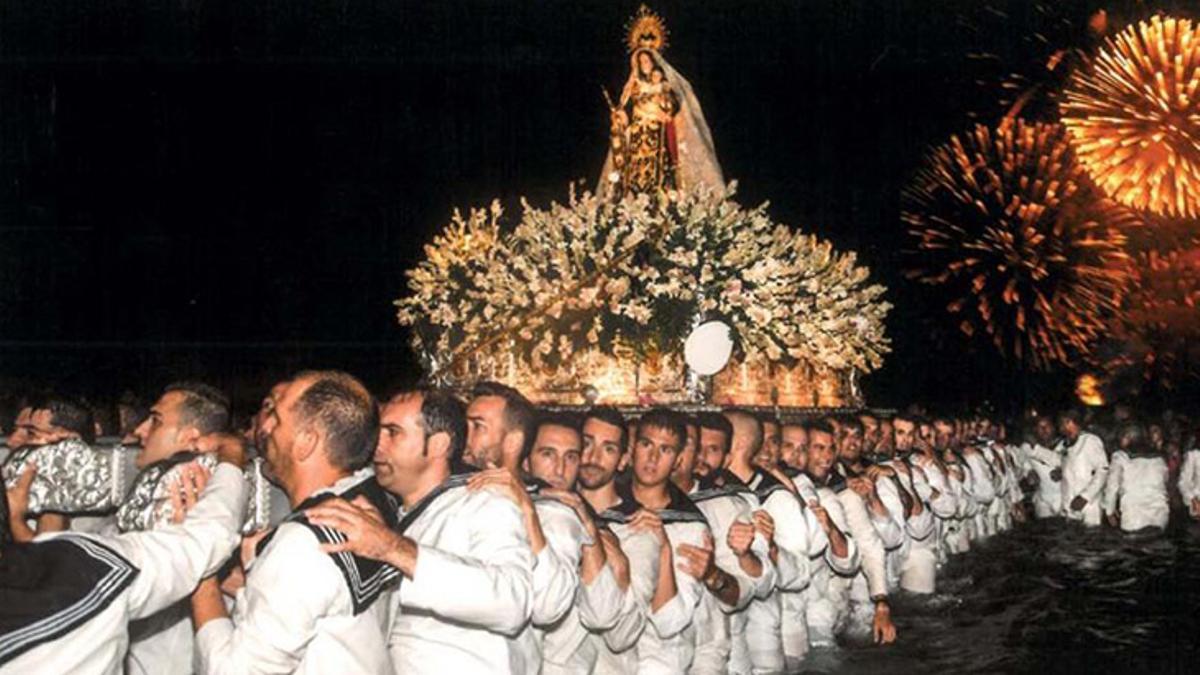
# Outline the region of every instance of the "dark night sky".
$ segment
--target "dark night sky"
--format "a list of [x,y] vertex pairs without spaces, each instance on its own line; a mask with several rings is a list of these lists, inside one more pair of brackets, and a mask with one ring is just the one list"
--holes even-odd
[[[129,386],[151,389],[169,378],[202,375],[222,383],[256,386],[299,366],[346,366],[377,386],[415,376],[405,334],[395,323],[391,301],[404,291],[404,273],[452,210],[501,198],[515,216],[522,193],[538,204],[565,197],[570,180],[593,182],[603,158],[607,117],[599,87],[619,88],[627,73],[622,27],[639,3],[626,1],[546,2],[136,2],[68,3],[3,1],[0,11],[0,375],[79,386],[104,395]],[[1027,3],[948,2],[927,0],[814,0],[783,2],[693,2],[654,2],[673,32],[667,58],[693,85],[708,118],[726,174],[740,180],[742,203],[772,202],[771,214],[857,251],[891,289],[894,353],[888,368],[866,380],[873,403],[896,404],[910,396],[977,402],[1008,380],[996,359],[932,331],[924,297],[901,279],[899,192],[927,146],[968,125],[968,112],[996,113],[983,86],[1010,62],[1031,58],[1025,37],[1045,19]],[[1073,1],[1061,15],[1082,22],[1090,3]],[[997,53],[1000,60],[967,59],[972,51]]]

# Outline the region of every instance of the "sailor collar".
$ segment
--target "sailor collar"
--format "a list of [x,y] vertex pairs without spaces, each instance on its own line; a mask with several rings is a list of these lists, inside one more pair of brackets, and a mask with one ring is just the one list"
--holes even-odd
[[[656,511],[664,524],[680,522],[692,522],[707,523],[706,518],[691,499],[680,489],[668,480],[667,486],[669,501],[666,507]],[[626,523],[638,511],[644,508],[633,498],[631,481],[619,481],[616,486],[619,502],[598,515],[599,519],[612,523]]]
[[6,609],[0,616],[0,667],[37,646],[61,638],[105,611],[120,594],[125,591],[139,573],[138,568],[110,547],[94,539],[66,533],[44,542],[6,549],[5,556],[27,556],[26,564],[37,565],[41,568],[39,581],[31,588],[9,588],[0,583],[0,605]]
[[717,497],[753,493],[751,489],[734,474],[725,469],[719,469],[703,477],[695,484],[694,491],[688,495],[692,502],[699,503]]
[[773,494],[781,490],[790,493],[788,487],[772,475],[757,468],[755,468],[753,473],[745,485],[759,497],[760,501],[764,501]]
[[[322,544],[344,543],[348,538],[336,528],[312,524],[305,515],[305,511],[335,497],[340,497],[349,501],[361,496],[376,508],[390,528],[397,529],[397,503],[394,497],[385,491],[374,478],[374,472],[369,469],[363,469],[310,496],[302,502],[282,522],[296,522],[308,528]],[[401,575],[398,569],[379,561],[361,557],[346,551],[328,554],[343,576],[352,599],[353,613],[357,615],[369,608],[391,582]],[[279,528],[276,528],[263,538],[255,549],[260,555]]]

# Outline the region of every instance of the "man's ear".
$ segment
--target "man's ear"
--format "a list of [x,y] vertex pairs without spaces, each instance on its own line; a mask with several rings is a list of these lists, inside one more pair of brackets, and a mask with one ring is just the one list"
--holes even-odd
[[308,426],[297,430],[292,448],[293,460],[298,463],[302,463],[310,458],[316,452],[321,440],[321,436],[317,429],[311,426]]
[[505,433],[501,441],[502,456],[501,460],[504,464],[509,457],[520,457],[525,443],[525,433],[520,430],[513,430]]
[[622,472],[626,470],[630,461],[630,457],[631,453],[627,451],[622,454],[617,466],[617,471]]
[[177,442],[179,447],[185,449],[194,450],[201,435],[199,429],[193,426],[189,426],[180,430],[177,435]]
[[672,472],[678,470],[681,466],[683,462],[683,452],[682,450],[676,453],[676,457],[672,464]]
[[433,457],[444,457],[449,458],[451,449],[450,434],[444,431],[440,431],[433,434],[426,439],[426,454]]

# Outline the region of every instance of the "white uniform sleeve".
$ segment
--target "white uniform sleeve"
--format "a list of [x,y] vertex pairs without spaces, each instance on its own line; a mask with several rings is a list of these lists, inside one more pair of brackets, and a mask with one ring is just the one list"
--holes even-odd
[[1097,437],[1089,434],[1084,441],[1086,445],[1081,451],[1086,454],[1088,464],[1092,470],[1092,475],[1081,494],[1090,503],[1096,503],[1101,497],[1106,481],[1108,470],[1108,459],[1101,440]]
[[1190,509],[1192,500],[1200,497],[1200,450],[1192,450],[1186,453],[1181,469],[1178,486],[1186,508]]
[[996,487],[993,477],[993,470],[988,464],[981,451],[965,454],[965,460],[971,471],[972,477],[971,492],[976,501],[981,504],[988,504],[996,498]]
[[[676,594],[656,611],[652,612],[648,618],[660,638],[668,639],[678,634],[691,624],[700,598],[708,591],[700,581],[681,569],[681,562],[678,555],[674,555]],[[682,543],[700,547],[705,546],[704,533],[709,532],[708,526],[700,523],[673,523],[665,525],[669,542],[673,548],[673,553]]]
[[696,611],[697,630],[695,636],[695,651],[692,663],[688,671],[688,675],[724,675],[728,672],[727,668],[732,646],[728,619],[724,614],[716,596],[710,593],[702,597]]
[[[937,464],[931,460],[920,461],[921,475],[927,487],[928,493],[925,497],[929,508],[937,518],[946,519],[955,517],[957,510],[957,500],[945,475]],[[937,496],[932,495],[934,490],[938,492]]]
[[605,565],[590,584],[580,584],[577,595],[580,623],[591,631],[601,632],[613,628],[620,617],[624,595],[620,589],[614,573],[609,565]]
[[[739,595],[734,606],[727,606],[723,603],[719,603],[725,612],[734,612],[742,610],[756,597],[765,596],[775,586],[776,574],[769,556],[769,547],[764,537],[756,535],[751,544],[751,550],[762,564],[762,572],[756,577],[752,577],[742,569],[738,557],[728,545],[728,529],[724,532],[713,532],[714,544],[714,562],[718,568],[737,579]],[[726,516],[721,522],[751,522],[751,504],[741,497],[731,496],[717,499],[720,508],[726,510]]]
[[622,608],[616,625],[604,634],[605,645],[614,652],[621,652],[633,646],[643,631],[657,582],[660,552],[660,545],[656,537],[646,532],[632,532],[625,529],[620,539],[622,549],[629,561],[630,575],[630,585],[627,589],[622,600]]
[[799,498],[804,507],[804,512],[809,540],[809,546],[808,553],[810,558],[816,558],[824,553],[828,545],[828,538],[813,512],[808,508],[810,500],[820,502],[819,497],[810,479],[805,475],[801,474],[794,479]]
[[294,671],[302,660],[308,644],[317,633],[319,623],[328,615],[341,608],[350,609],[351,603],[344,579],[330,556],[320,550],[317,536],[303,524],[283,523],[248,573],[245,587],[238,597],[237,624],[226,618],[212,620],[202,626],[196,635],[196,648],[202,674],[207,675]]
[[898,493],[899,487],[889,478],[885,477],[876,482],[876,491],[889,514],[880,516],[868,508],[872,523],[885,549],[892,550],[902,546],[906,536],[904,528],[904,507]]
[[570,609],[574,602],[579,584],[579,570],[582,544],[590,542],[577,515],[566,505],[556,502],[538,501],[535,506],[547,544],[535,558],[532,580],[534,597],[531,621],[538,626],[549,626],[560,620]]
[[1110,514],[1116,513],[1122,486],[1123,471],[1128,460],[1126,452],[1119,451],[1114,454],[1110,468],[1106,478],[1103,496],[1103,509],[1105,513]]
[[778,559],[776,565],[776,584],[778,588],[788,591],[801,591],[809,584],[811,577],[808,525],[799,501],[794,494],[785,490],[777,490],[768,496],[763,505],[763,509],[767,511],[774,521],[775,533],[775,543],[778,550]]
[[834,555],[831,547],[826,549],[825,559],[833,571],[839,574],[849,576],[857,573],[860,565],[860,557],[857,544],[849,529],[844,509],[840,500],[830,490],[826,490],[821,493],[820,505],[827,511],[832,523],[843,533],[847,546],[847,552],[844,557]]
[[429,546],[419,545],[414,576],[402,582],[399,590],[402,605],[434,612],[444,618],[511,636],[517,635],[530,618],[533,604],[532,581],[533,558],[519,510],[515,505],[500,497],[480,495],[486,502],[472,517],[471,557],[460,556]]
[[246,484],[239,469],[227,463],[219,463],[199,499],[181,524],[166,524],[151,531],[126,533],[106,540],[139,569],[128,593],[130,619],[144,618],[188,596],[201,579],[215,572],[238,546],[246,499]]
[[860,556],[861,568],[867,580],[869,591],[872,597],[887,594],[886,554],[883,544],[876,531],[863,499],[852,490],[846,489],[839,493],[838,497],[844,510],[850,534],[857,543]]

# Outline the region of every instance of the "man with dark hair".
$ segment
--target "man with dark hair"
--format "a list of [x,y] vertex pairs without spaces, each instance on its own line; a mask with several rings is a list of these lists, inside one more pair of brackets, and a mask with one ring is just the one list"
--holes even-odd
[[1041,519],[1062,516],[1063,501],[1062,496],[1062,461],[1063,447],[1057,438],[1054,420],[1049,416],[1042,415],[1034,420],[1032,438],[1025,454],[1028,469],[1025,475],[1036,483],[1032,500],[1035,517]]
[[797,496],[806,507],[804,512],[810,536],[809,551],[812,579],[809,586],[800,593],[781,593],[781,626],[786,669],[791,672],[799,669],[810,645],[807,616],[809,600],[815,597],[818,602],[827,589],[829,576],[837,572],[851,574],[857,565],[856,551],[844,533],[844,514],[833,493],[822,494],[805,471],[808,463],[808,430],[803,424],[787,423],[781,427],[781,449],[782,469],[789,478]]
[[[827,532],[830,542],[828,553],[815,567],[809,587],[805,591],[805,613],[802,617],[809,645],[816,647],[827,647],[835,644],[835,633],[844,621],[849,611],[849,579],[859,572],[860,560],[859,545],[853,537],[840,535],[850,532],[847,516],[839,494],[846,489],[845,479],[837,470],[836,432],[825,420],[814,420],[805,425],[807,446],[804,456],[804,474],[816,488],[819,502],[837,532],[831,527]],[[790,670],[795,669],[804,654],[802,646],[792,646],[791,650],[785,636],[785,654]],[[869,534],[868,549],[872,543],[882,551],[878,538],[872,530]]]
[[915,421],[900,413],[892,421],[892,445],[896,455],[884,463],[896,472],[896,478],[909,493],[913,505],[906,521],[906,533],[909,537],[907,551],[902,552],[899,560],[898,579],[900,587],[910,592],[926,594],[934,592],[936,575],[938,531],[943,520],[954,517],[956,504],[947,487],[945,475],[936,459],[916,449],[917,429]]
[[470,403],[467,409],[468,432],[464,462],[481,469],[518,465],[525,446],[531,439],[537,410],[520,392],[508,386],[493,382],[481,382],[473,389]]
[[149,410],[144,401],[133,392],[127,391],[122,393],[116,404],[118,429],[118,436],[124,443],[133,440],[133,432],[149,414]]
[[[520,510],[534,557],[532,620],[516,641],[525,650],[524,661],[541,666],[541,634],[535,627],[548,628],[564,617],[573,605],[579,585],[579,561],[584,540],[584,526],[572,508],[551,498],[540,498],[541,480],[526,481],[525,462],[535,444],[539,415],[525,397],[512,388],[493,383],[483,383],[474,388],[475,397],[468,408],[468,449],[473,461],[481,470],[468,480],[468,490],[488,490],[513,502]],[[565,463],[580,456],[564,447],[574,423],[561,417],[547,418],[546,433],[542,449]]]
[[615,564],[613,569],[622,592],[621,606],[616,622],[608,631],[592,634],[588,639],[597,651],[596,673],[634,673],[638,666],[638,654],[634,647],[643,630],[656,630],[646,625],[660,584],[674,583],[673,575],[660,574],[663,559],[671,560],[669,550],[664,553],[658,530],[638,521],[637,526],[626,516],[637,507],[617,489],[617,475],[626,469],[629,459],[626,421],[615,408],[592,407],[584,416],[582,427],[582,453],[579,474],[580,493],[605,529],[600,530],[607,560]]
[[[469,474],[453,473],[467,437],[466,414],[463,404],[447,392],[434,389],[401,390],[382,407],[379,440],[373,456],[378,484],[401,501],[398,526],[389,525],[371,506],[334,499],[306,510],[311,522],[342,532],[346,540],[330,548],[385,562],[403,575],[395,600],[387,649],[396,673],[536,672],[539,664],[527,662],[528,645],[518,642],[532,614],[534,560],[519,509],[510,501],[487,490],[467,490]],[[328,665],[328,672],[347,671],[346,665]]]
[[[14,452],[4,460],[8,469],[25,475],[15,488],[25,496],[36,478],[36,467],[23,465],[34,464],[35,455],[44,452],[57,452],[60,444],[73,445],[86,452],[86,445],[95,441],[95,427],[90,408],[75,399],[59,395],[51,395],[33,400],[28,407],[28,415],[22,412],[10,441]],[[12,523],[16,539],[28,542],[34,535],[67,530],[73,521],[67,513],[41,512],[32,517],[30,528],[25,521]],[[71,529],[89,532],[101,531],[105,518],[85,517],[82,521],[84,526]]]
[[764,441],[763,426],[757,417],[746,411],[733,409],[724,412],[733,429],[727,466],[729,472],[755,493],[762,508],[753,513],[756,528],[773,546],[772,556],[777,572],[775,591],[761,596],[749,606],[746,633],[750,660],[755,672],[782,672],[785,667],[781,612],[783,593],[799,593],[809,584],[811,575],[809,527],[800,502],[787,486],[772,475],[754,466],[753,459],[759,452]]
[[781,427],[779,419],[773,415],[759,415],[763,430],[763,441],[759,452],[754,459],[755,465],[767,472],[774,472],[780,463],[781,445]]
[[91,445],[95,440],[95,422],[90,407],[78,400],[59,396],[51,396],[34,407],[31,421],[34,432],[33,444],[42,445],[54,443],[69,438],[78,438]]
[[830,584],[828,603],[809,604],[810,640],[814,645],[826,645],[832,641],[832,633],[840,627],[856,638],[865,633],[877,644],[892,643],[896,637],[896,629],[891,619],[888,589],[886,546],[879,530],[893,527],[889,512],[879,499],[871,480],[860,476],[845,478],[837,473],[838,458],[847,456],[837,445],[838,439],[847,437],[836,433],[828,422],[819,421],[809,425],[809,451],[808,472],[818,489],[827,488],[835,494],[845,516],[845,528],[857,547],[859,555],[859,571],[851,578],[840,577]]
[[706,587],[711,588],[718,575],[714,562],[712,536],[702,513],[669,479],[686,439],[686,423],[680,414],[664,408],[654,408],[638,419],[632,455],[631,479],[628,485],[618,485],[620,517],[631,528],[649,530],[657,536],[662,547],[658,571],[659,579],[647,618],[654,628],[643,631],[637,643],[638,672],[680,673],[688,670],[694,658],[694,617]]
[[701,412],[696,417],[698,432],[698,443],[695,473],[701,477],[722,471],[725,466],[733,433],[733,429],[728,418],[718,412]]
[[178,383],[168,386],[150,410],[149,416],[135,429],[134,434],[142,446],[136,458],[136,464],[139,470],[171,458],[179,453],[194,450],[196,441],[206,434],[227,431],[229,418],[228,399],[224,394],[209,385],[197,383]]
[[[205,579],[191,596],[199,673],[286,672],[386,672],[390,670],[385,633],[391,594],[399,574],[396,568],[347,551],[346,537],[330,524],[306,516],[306,511],[334,501],[353,509],[370,510],[382,528],[396,525],[393,503],[363,467],[379,434],[379,414],[374,398],[356,378],[336,370],[298,373],[286,386],[264,424],[265,458],[272,477],[283,487],[295,511],[248,552],[243,548],[244,587],[238,591],[232,618],[228,615],[216,577]],[[194,420],[227,420],[227,416],[198,416]]]
[[878,452],[878,448],[881,438],[881,428],[879,418],[873,413],[869,411],[864,411],[859,414],[857,418],[862,430],[862,452],[868,456],[873,456]]
[[706,673],[749,673],[751,666],[745,632],[747,620],[746,611],[754,597],[769,594],[775,586],[775,571],[769,557],[769,542],[755,531],[752,512],[759,508],[758,498],[742,482],[722,468],[707,471],[703,477],[696,472],[701,430],[693,417],[687,425],[687,438],[672,475],[672,482],[692,500],[705,516],[714,536],[716,566],[709,592],[701,600],[695,619],[695,657],[689,672],[695,675]]
[[1058,428],[1064,440],[1065,450],[1062,468],[1063,512],[1069,520],[1081,521],[1084,525],[1092,527],[1101,525],[1102,516],[1101,500],[1109,468],[1109,462],[1102,440],[1094,434],[1083,430],[1083,413],[1076,409],[1069,409],[1061,412],[1058,417]]
[[[549,550],[567,564],[556,570],[539,559],[535,565],[534,582],[535,602],[532,621],[541,642],[542,674],[592,672],[598,660],[598,647],[589,638],[589,631],[603,632],[612,627],[619,619],[624,592],[619,586],[615,571],[608,563],[605,546],[591,510],[574,490],[582,456],[582,439],[579,419],[570,413],[542,413],[536,422],[533,441],[522,465],[524,472],[541,486],[534,498],[539,517],[545,528]],[[555,597],[559,588],[570,589],[563,608],[556,607]]]

